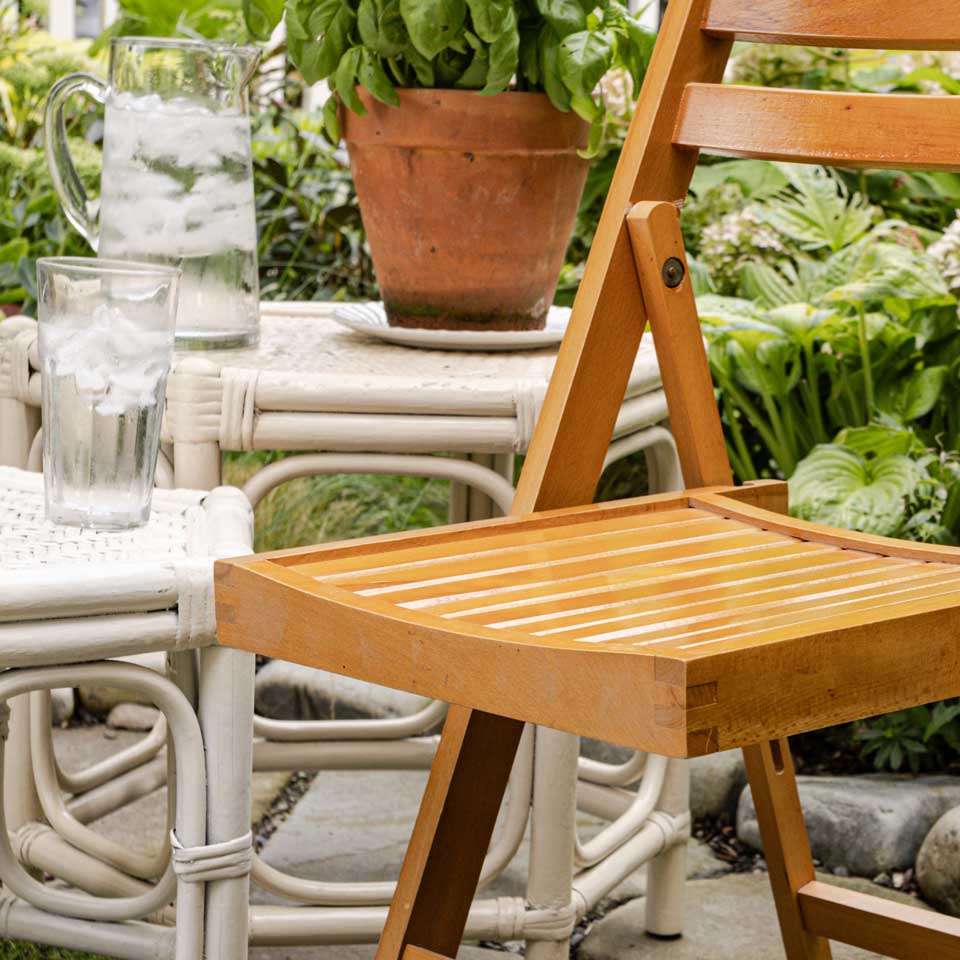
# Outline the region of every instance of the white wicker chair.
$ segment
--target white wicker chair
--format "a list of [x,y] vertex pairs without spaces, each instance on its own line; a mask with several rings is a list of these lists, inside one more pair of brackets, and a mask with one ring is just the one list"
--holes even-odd
[[[6,741],[4,804],[0,804],[0,875],[7,895],[0,900],[0,935],[128,958],[154,957],[181,960],[245,955],[251,842],[249,822],[253,700],[253,657],[215,647],[212,559],[248,553],[252,544],[252,510],[240,491],[222,486],[210,492],[156,491],[150,524],[134,531],[106,533],[54,526],[43,521],[42,476],[0,467],[0,667],[0,754]],[[155,703],[163,718],[145,740],[76,775],[58,769],[52,750],[49,708],[50,689],[94,684],[125,688]],[[166,760],[160,753],[168,738],[174,744],[176,799],[169,842],[153,856],[141,856],[96,833],[84,824],[159,786],[167,778]],[[167,675],[117,658],[162,651],[167,657]],[[41,871],[69,885],[39,883],[25,867]]]

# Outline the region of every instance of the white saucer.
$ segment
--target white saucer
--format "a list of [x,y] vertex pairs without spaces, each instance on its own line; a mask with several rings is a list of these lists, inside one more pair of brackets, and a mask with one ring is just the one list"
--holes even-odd
[[543,330],[523,331],[484,331],[405,328],[389,326],[382,302],[335,304],[332,317],[341,324],[357,332],[405,346],[452,351],[503,351],[528,350],[555,346],[562,340],[571,312],[569,307],[550,307],[546,326]]

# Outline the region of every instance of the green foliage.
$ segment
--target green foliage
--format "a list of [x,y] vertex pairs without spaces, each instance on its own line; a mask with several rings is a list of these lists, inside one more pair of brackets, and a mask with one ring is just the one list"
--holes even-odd
[[[600,80],[615,67],[630,73],[635,90],[639,90],[654,39],[618,0],[343,0],[287,0],[285,8],[290,56],[308,84],[329,78],[343,104],[360,115],[366,111],[355,90],[360,85],[385,104],[397,104],[397,87],[470,88],[485,96],[504,92],[513,84],[518,91],[545,91],[559,111],[573,110],[592,124],[590,154],[599,152],[607,120],[606,104],[597,89]],[[283,11],[273,0],[249,0],[245,7],[249,29],[257,36],[267,36]],[[340,138],[335,106],[325,112],[328,136],[334,141]]]
[[270,108],[254,117],[253,155],[258,228],[261,296],[270,300],[368,299],[376,297],[376,287],[350,171],[345,159],[329,147],[320,132],[317,120],[303,113]]
[[960,753],[960,700],[956,699],[900,711],[855,724],[855,737],[862,745],[862,756],[872,760],[876,770],[892,769],[897,771],[906,765],[915,773],[923,769],[943,769],[950,757]]
[[82,952],[45,946],[27,942],[0,940],[0,960],[107,960],[105,958]]
[[[180,36],[185,38],[206,39],[241,42],[247,38],[247,24],[262,26],[267,22],[267,15],[276,5],[267,0],[255,0],[255,9],[240,0],[121,0],[119,18],[96,39],[91,52],[96,54],[108,44],[110,39],[116,36]],[[249,14],[245,24],[244,13]]]
[[[35,261],[42,256],[87,253],[86,244],[67,224],[56,200],[43,157],[41,139],[43,102],[54,80],[71,71],[96,71],[99,65],[86,55],[84,43],[56,41],[24,19],[13,29],[0,34],[0,304],[25,304],[29,311],[35,291]],[[93,187],[99,179],[99,151],[83,137],[89,122],[82,118],[70,124],[71,145],[82,182]]]

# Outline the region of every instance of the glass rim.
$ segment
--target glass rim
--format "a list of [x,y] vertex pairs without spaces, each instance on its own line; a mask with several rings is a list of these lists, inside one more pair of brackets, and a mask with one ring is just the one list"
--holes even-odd
[[70,256],[40,257],[36,262],[37,268],[69,271],[101,276],[108,275],[139,277],[148,276],[172,278],[180,277],[183,271],[178,267],[161,264],[153,264],[140,261],[109,258]]
[[179,48],[212,50],[220,52],[234,52],[248,54],[261,54],[260,47],[250,44],[245,45],[224,41],[209,40],[204,38],[155,37],[132,35],[123,35],[111,39],[110,43],[111,49],[124,45],[148,48],[175,49]]

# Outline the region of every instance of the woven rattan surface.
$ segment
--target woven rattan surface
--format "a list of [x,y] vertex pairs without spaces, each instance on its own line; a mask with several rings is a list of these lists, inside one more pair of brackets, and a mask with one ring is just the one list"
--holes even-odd
[[187,558],[203,552],[205,537],[202,502],[205,493],[194,491],[155,491],[149,524],[133,530],[107,532],[50,524],[44,518],[43,476],[0,466],[0,570],[11,570],[83,562],[138,562]]

